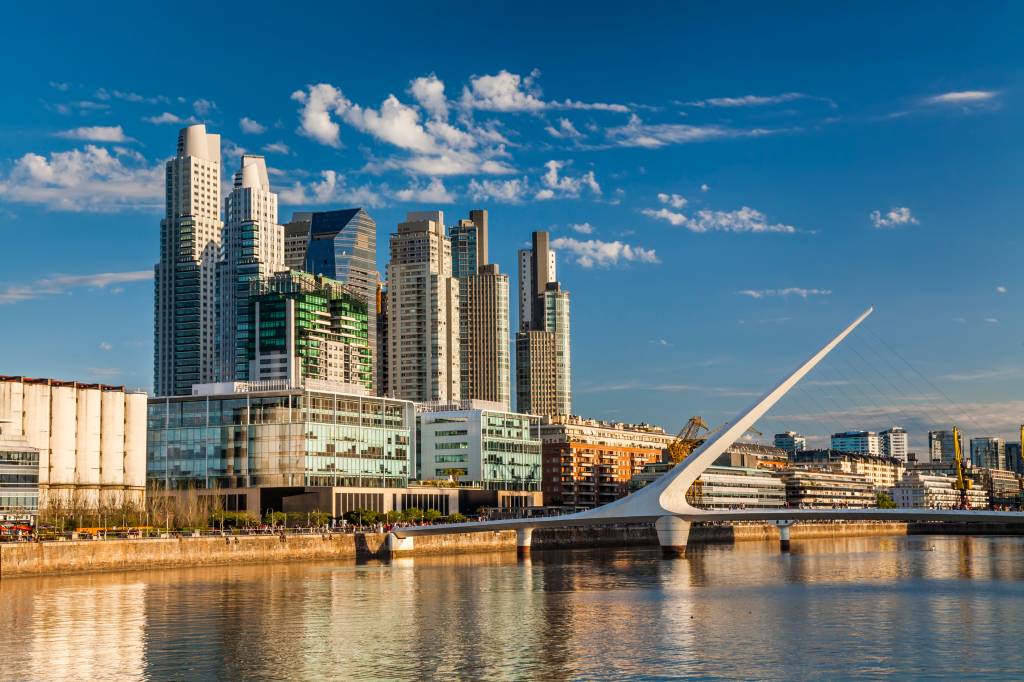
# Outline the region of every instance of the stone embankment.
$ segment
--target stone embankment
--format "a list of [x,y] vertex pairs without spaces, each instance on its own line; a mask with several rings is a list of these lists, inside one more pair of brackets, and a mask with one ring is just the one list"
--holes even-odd
[[[357,533],[352,534],[294,535],[245,535],[221,537],[189,537],[137,540],[86,540],[59,542],[0,544],[0,578],[23,576],[224,564],[323,560],[346,561],[387,558],[392,554],[383,533]],[[533,550],[601,547],[652,546],[658,543],[652,524],[616,527],[537,529],[533,541]],[[515,550],[516,536],[514,530],[488,533],[458,534],[416,537],[411,556]],[[795,524],[790,532],[793,540],[817,538],[908,534],[908,525],[900,523],[865,523]],[[691,531],[690,544],[705,544],[779,540],[778,530],[774,526],[761,524],[695,525]],[[916,532],[942,532],[933,524],[915,524],[930,527]]]

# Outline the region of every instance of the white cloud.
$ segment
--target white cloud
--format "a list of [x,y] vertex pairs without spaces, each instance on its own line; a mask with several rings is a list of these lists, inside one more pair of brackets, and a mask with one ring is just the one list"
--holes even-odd
[[50,87],[62,92],[66,92],[70,89],[70,85],[65,82],[60,82],[50,81],[49,83]]
[[204,99],[198,99],[193,102],[193,108],[197,115],[202,116],[206,116],[213,110],[217,109],[216,103],[210,100]]
[[[719,232],[782,233],[794,233],[797,229],[793,226],[779,223],[775,224],[769,222],[764,213],[745,206],[733,211],[703,210],[695,212],[692,216],[664,207],[658,209],[648,208],[640,210],[642,214],[653,219],[665,221],[674,226],[684,227],[694,233]],[[678,208],[683,208],[686,204],[685,198],[672,194],[658,194],[659,202]]]
[[544,164],[547,170],[541,177],[542,188],[533,197],[538,200],[544,200],[558,198],[578,198],[581,192],[585,188],[595,195],[601,196],[602,191],[593,171],[588,171],[580,176],[576,177],[561,175],[560,171],[567,166],[568,162],[551,160]]
[[124,133],[122,126],[90,126],[80,127],[56,133],[53,136],[61,138],[101,142],[120,143],[133,142],[133,138],[127,137]]
[[669,347],[673,345],[665,339],[657,339],[649,342],[653,345],[664,347]]
[[144,271],[111,272],[83,275],[56,274],[22,285],[9,285],[0,289],[0,304],[13,304],[46,296],[63,294],[73,289],[84,288],[102,289],[114,284],[147,281],[153,278],[153,270],[142,270]]
[[465,175],[475,173],[481,173],[493,175],[501,175],[514,173],[515,169],[503,162],[484,157],[474,152],[455,150],[449,150],[437,154],[427,155],[415,155],[405,158],[394,158],[383,161],[368,163],[364,169],[369,172],[378,172],[398,169],[432,177],[437,176]]
[[239,122],[242,132],[248,134],[257,134],[257,135],[265,133],[267,128],[258,122],[248,117],[243,117]]
[[545,104],[540,97],[540,92],[534,82],[540,71],[535,70],[525,77],[515,74],[503,69],[497,75],[472,76],[468,85],[463,88],[462,105],[468,109],[503,112],[538,111],[545,108]]
[[166,111],[159,115],[148,117],[144,117],[143,120],[150,123],[159,125],[164,124],[172,124],[193,123],[197,122],[195,118],[191,116],[187,118],[182,118],[172,113]]
[[631,111],[630,107],[622,104],[594,102],[583,102],[567,99],[562,101],[552,101],[546,103],[548,108],[553,109],[563,109],[593,111],[604,111],[620,113],[627,113]]
[[701,192],[708,192],[710,188],[708,184],[702,184],[700,187]]
[[658,200],[663,204],[667,204],[673,208],[677,209],[681,209],[687,205],[688,201],[686,198],[677,194],[658,193],[657,196]]
[[972,90],[970,91],[956,91],[944,93],[926,98],[923,100],[925,104],[932,105],[957,104],[973,104],[990,101],[1001,95],[999,91]]
[[290,148],[284,143],[280,141],[274,143],[269,143],[263,146],[261,150],[271,153],[277,153],[287,155],[291,153]]
[[589,235],[593,234],[594,230],[593,226],[586,222],[582,223],[576,224],[570,224],[569,228],[576,232],[580,234]]
[[691,106],[702,107],[706,106],[731,108],[772,105],[811,97],[803,93],[790,92],[771,96],[748,95],[739,97],[732,97],[712,98],[686,103]]
[[914,224],[919,224],[919,222],[912,214],[911,210],[906,207],[892,207],[884,216],[878,211],[873,211],[870,216],[873,226],[878,229],[895,227],[903,225]]
[[10,202],[44,205],[53,210],[103,212],[111,212],[132,208],[155,208],[163,206],[164,170],[160,163],[149,167],[141,156],[128,150],[111,152],[105,148],[88,145],[83,149],[49,153],[49,157],[33,153],[26,154],[17,160],[8,176],[0,179],[0,197]]
[[983,319],[986,323],[990,323],[995,324],[1000,322],[997,318],[987,317]]
[[300,124],[299,133],[323,144],[334,147],[340,147],[340,125],[332,119],[331,114],[341,115],[352,105],[339,89],[330,84],[320,83],[307,86],[308,92],[299,90],[292,93],[291,99],[300,102],[303,106],[300,112]]
[[113,349],[113,345],[106,341],[102,341],[98,346],[99,349],[103,351],[110,351]]
[[550,125],[545,127],[546,132],[557,139],[578,139],[583,137],[583,134],[578,131],[570,120],[563,118],[559,118],[557,128]]
[[452,203],[456,199],[455,195],[445,188],[444,184],[440,178],[433,178],[427,185],[423,186],[416,184],[406,189],[400,190],[395,192],[395,196],[399,201],[408,202],[417,202],[431,204],[441,204]]
[[401,102],[393,95],[389,95],[382,104],[379,111],[368,107],[364,108],[356,104],[351,104],[342,114],[343,119],[357,129],[402,149],[423,153],[430,153],[438,151],[438,146],[433,138],[420,123],[418,110]]
[[606,136],[616,145],[630,147],[657,148],[673,144],[682,144],[729,138],[764,136],[781,132],[777,130],[761,129],[737,129],[727,128],[717,125],[659,124],[646,124],[634,113],[626,125],[607,129]]
[[577,264],[586,268],[597,267],[609,267],[624,262],[659,263],[655,250],[627,244],[618,241],[608,242],[597,240],[590,240],[582,241],[569,237],[560,237],[551,241],[553,247],[573,255]]
[[448,103],[445,94],[445,85],[434,73],[424,77],[419,77],[410,82],[409,92],[420,105],[432,118],[443,121],[448,119]]
[[474,201],[493,201],[501,203],[517,204],[522,202],[528,190],[528,180],[524,177],[507,180],[488,180],[478,181],[472,178],[468,187],[468,193]]
[[996,287],[996,289],[997,293],[1002,294],[1008,293],[1007,292],[1007,288],[1004,286],[1002,286],[1001,285]]
[[811,289],[792,287],[780,289],[748,290],[742,290],[736,293],[741,295],[748,296],[755,299],[760,299],[768,297],[782,297],[797,296],[804,299],[814,296],[830,296],[833,291],[826,289],[819,289],[813,288]]
[[305,184],[297,181],[290,187],[283,189],[278,193],[282,204],[302,206],[335,203],[345,203],[376,207],[384,205],[383,200],[379,193],[367,186],[348,188],[345,183],[345,177],[332,170],[325,170],[320,173],[322,179]]

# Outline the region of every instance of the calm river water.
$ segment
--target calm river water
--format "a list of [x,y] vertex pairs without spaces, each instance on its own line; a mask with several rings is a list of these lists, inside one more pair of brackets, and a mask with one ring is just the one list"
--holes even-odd
[[662,560],[656,549],[541,552],[521,563],[510,553],[398,560],[391,563],[233,566],[1,581],[0,598],[4,651],[0,658],[0,680],[182,679],[189,680],[517,679],[726,678],[782,679],[902,676],[929,678],[1021,678],[1024,674],[1024,538],[885,537],[795,541],[792,554],[781,555],[775,544],[747,543],[693,550],[685,560]]

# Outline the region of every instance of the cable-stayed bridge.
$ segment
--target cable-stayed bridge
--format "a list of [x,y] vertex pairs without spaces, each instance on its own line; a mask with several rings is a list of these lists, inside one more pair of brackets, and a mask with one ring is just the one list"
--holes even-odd
[[522,552],[528,552],[532,542],[532,531],[537,528],[570,527],[646,522],[654,522],[660,544],[666,554],[684,554],[692,522],[704,521],[769,521],[779,526],[783,546],[788,547],[790,525],[801,520],[953,521],[963,523],[1020,522],[1024,517],[1020,512],[914,509],[765,509],[719,510],[697,508],[688,503],[685,495],[696,479],[721,455],[858,327],[874,310],[870,307],[755,403],[690,454],[687,458],[653,482],[634,493],[611,503],[590,510],[553,517],[502,520],[431,526],[394,528],[389,539],[393,551],[411,550],[417,535],[487,532],[505,530],[517,530],[517,547]]

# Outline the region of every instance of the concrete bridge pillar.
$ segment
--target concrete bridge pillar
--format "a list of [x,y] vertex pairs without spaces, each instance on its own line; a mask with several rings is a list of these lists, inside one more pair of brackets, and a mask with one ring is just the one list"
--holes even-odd
[[533,528],[521,528],[516,531],[517,535],[516,546],[518,556],[526,556],[530,554],[532,543]]
[[393,533],[388,533],[385,540],[387,553],[392,557],[405,553],[413,552],[414,547],[414,537],[399,538]]
[[788,552],[790,549],[791,528],[794,523],[794,520],[776,520],[772,522],[778,527],[780,534],[780,549],[784,552]]
[[676,558],[685,556],[686,547],[691,526],[690,522],[673,515],[667,515],[658,518],[655,523],[657,534],[663,557],[668,558]]

